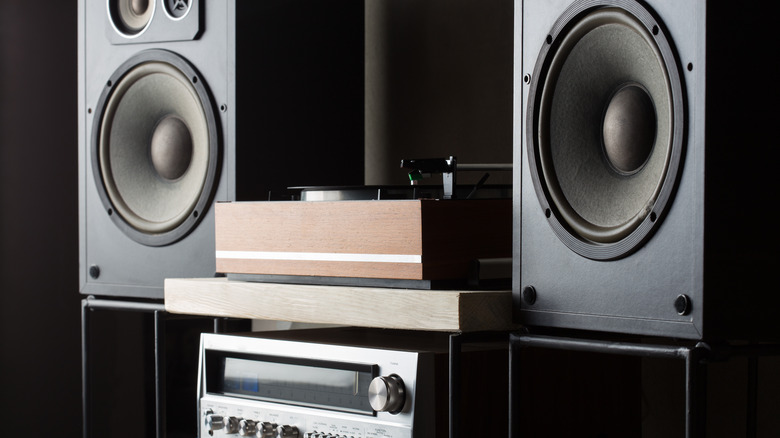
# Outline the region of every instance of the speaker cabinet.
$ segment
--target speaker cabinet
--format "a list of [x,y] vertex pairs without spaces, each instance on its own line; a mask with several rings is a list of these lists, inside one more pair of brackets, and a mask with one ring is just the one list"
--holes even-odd
[[148,298],[163,298],[163,279],[170,277],[207,277],[215,274],[214,203],[222,201],[284,199],[287,187],[301,185],[350,185],[363,183],[364,6],[362,0],[313,1],[309,0],[83,0],[79,1],[79,100],[80,282],[82,294]]
[[529,325],[694,339],[777,339],[780,329],[774,314],[780,301],[770,273],[778,263],[776,231],[771,214],[777,185],[771,153],[776,142],[773,126],[778,118],[778,55],[771,42],[776,40],[770,15],[734,3],[687,0],[528,0],[516,1],[514,135],[515,169],[514,227],[515,231],[513,295],[516,321]]

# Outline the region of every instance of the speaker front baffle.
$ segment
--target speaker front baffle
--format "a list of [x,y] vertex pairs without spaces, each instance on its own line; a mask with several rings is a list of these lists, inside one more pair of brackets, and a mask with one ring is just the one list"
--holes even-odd
[[[79,0],[79,94],[80,286],[82,294],[163,299],[164,278],[212,277],[215,273],[214,202],[268,199],[270,192],[298,185],[346,185],[363,183],[364,6],[362,1],[263,0]],[[333,172],[336,161],[353,172]]]
[[780,327],[770,322],[780,298],[765,287],[776,263],[776,230],[759,213],[776,184],[769,154],[778,107],[761,103],[779,97],[776,80],[762,80],[778,75],[777,53],[768,43],[775,38],[767,15],[733,3],[665,0],[591,0],[559,1],[527,0],[515,2],[515,167],[515,238],[513,294],[517,321],[529,325],[697,339],[774,339],[780,337]]

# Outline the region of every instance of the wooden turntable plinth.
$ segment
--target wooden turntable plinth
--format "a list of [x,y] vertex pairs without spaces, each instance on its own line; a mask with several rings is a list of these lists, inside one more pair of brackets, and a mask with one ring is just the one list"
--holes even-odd
[[417,280],[443,280],[466,279],[471,261],[477,260],[512,257],[512,199],[458,200],[417,199],[413,200],[299,201],[232,202],[216,204],[216,268],[221,273],[297,276],[346,277]]

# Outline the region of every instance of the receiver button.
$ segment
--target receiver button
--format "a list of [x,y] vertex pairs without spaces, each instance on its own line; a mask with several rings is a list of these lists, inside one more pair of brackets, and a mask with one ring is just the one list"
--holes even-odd
[[288,425],[284,425],[279,427],[278,432],[279,430],[279,438],[297,438],[299,435],[299,431],[297,427]]
[[208,413],[205,417],[205,426],[208,431],[214,431],[222,429],[224,426],[224,421],[222,416],[211,413]]
[[240,429],[240,422],[242,418],[232,416],[227,418],[227,420],[225,423],[225,434],[237,434]]
[[257,422],[252,420],[243,419],[239,423],[239,435],[244,436],[252,436],[256,434],[258,429],[257,428]]
[[370,384],[369,389],[369,403],[375,411],[384,412],[388,412],[392,414],[396,414],[402,411],[405,401],[405,387],[403,381],[398,375],[393,374],[388,376],[382,376],[374,378]]
[[257,432],[257,436],[260,438],[271,438],[277,436],[277,424],[270,422],[262,422]]

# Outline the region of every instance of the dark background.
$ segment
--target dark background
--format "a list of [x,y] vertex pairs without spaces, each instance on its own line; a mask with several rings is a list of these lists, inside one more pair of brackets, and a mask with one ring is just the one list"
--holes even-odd
[[[85,297],[79,293],[78,238],[77,0],[41,3],[22,0],[2,0],[0,8],[0,407],[12,423],[6,431],[32,437],[45,436],[80,437],[82,433],[81,300]],[[128,437],[154,437],[154,322],[152,314],[99,309],[90,313],[90,342],[92,367],[93,436]],[[169,437],[194,436],[196,428],[195,391],[198,333],[213,328],[213,320],[172,317],[166,319],[167,405],[170,419],[165,430]]]
[[[54,433],[65,438],[81,436],[81,298],[78,281],[77,60],[77,1],[65,0],[42,3],[25,0],[1,0],[0,5],[0,408],[6,421],[3,430],[32,437]],[[682,436],[682,364],[668,361],[622,361],[602,356],[542,355],[527,361],[527,374],[522,377],[531,380],[529,406],[538,413],[536,430],[565,425],[590,437],[630,419],[641,422],[644,436]],[[104,356],[99,363],[104,394],[113,401],[100,406],[115,424],[136,424],[140,436],[149,435],[148,423],[136,421],[149,414],[149,392],[133,383],[149,378],[128,365],[143,367],[148,360],[149,317],[105,314],[95,320],[101,325]],[[712,435],[741,436],[745,417],[745,361],[739,360],[726,364],[715,364],[710,373],[708,408]],[[760,436],[776,436],[780,429],[777,398],[780,391],[780,359],[762,359],[759,363],[759,422]],[[417,61],[426,57],[410,54],[392,62]],[[432,111],[448,104],[428,102]],[[567,416],[560,408],[582,409]],[[641,394],[627,399],[620,393]],[[123,344],[112,341],[122,334]],[[637,435],[636,422],[628,421]],[[445,20],[439,14],[429,20]],[[406,8],[417,3],[401,2]],[[603,414],[598,420],[589,415]],[[594,407],[594,400],[605,404]],[[125,404],[112,402],[124,398]]]
[[81,431],[80,298],[78,280],[77,57],[77,1],[32,2],[27,0],[3,0],[0,4],[0,407],[10,421],[3,433],[24,433],[34,437],[48,431],[64,437],[78,437]]

